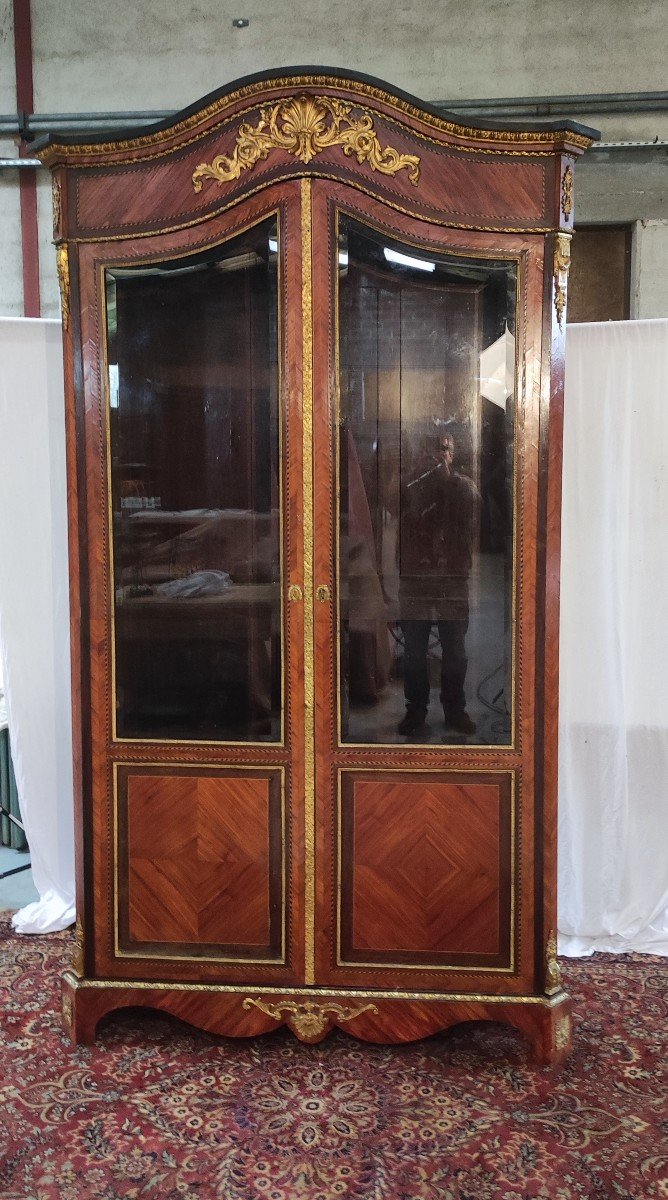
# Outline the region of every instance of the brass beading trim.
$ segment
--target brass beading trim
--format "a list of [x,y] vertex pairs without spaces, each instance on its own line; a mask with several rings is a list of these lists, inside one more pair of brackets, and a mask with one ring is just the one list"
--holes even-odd
[[[277,997],[296,996],[306,1001],[316,996],[337,998],[350,997],[374,1000],[421,1001],[440,1003],[472,1003],[532,1005],[551,1010],[557,1008],[568,999],[564,991],[553,997],[541,995],[467,993],[414,991],[366,990],[344,986],[337,988],[311,988],[270,985],[254,985],[251,990],[257,995],[265,995]],[[188,983],[119,979],[80,979],[70,971],[64,971],[63,980],[75,990],[100,990],[172,992],[176,994],[209,993],[216,995],[247,995],[251,989],[249,985]]]
[[302,313],[302,407],[303,539],[304,625],[304,830],[305,911],[304,915],[305,937],[305,983],[315,983],[315,725],[313,573],[314,569],[313,404],[313,324],[312,301],[312,187],[310,179],[303,178],[300,182],[301,227]]

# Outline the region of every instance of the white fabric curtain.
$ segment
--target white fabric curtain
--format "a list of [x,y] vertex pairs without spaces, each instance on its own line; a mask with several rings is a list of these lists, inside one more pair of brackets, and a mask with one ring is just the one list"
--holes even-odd
[[561,597],[559,891],[560,950],[566,954],[634,950],[668,955],[668,320],[569,326],[567,335]]
[[[567,352],[562,589],[560,806],[560,949],[576,955],[599,949],[668,952],[668,657],[663,618],[668,592],[668,404],[664,397],[668,375],[668,320],[569,327]],[[61,343],[59,322],[0,319],[0,643],[17,780],[40,901],[16,914],[17,927],[26,933],[62,928],[73,920],[74,908],[68,599]]]
[[37,933],[63,929],[74,921],[74,872],[71,723],[64,413],[60,321],[0,318],[0,651],[13,759],[22,814],[30,849],[33,877],[40,899],[16,913],[12,921],[21,933]]

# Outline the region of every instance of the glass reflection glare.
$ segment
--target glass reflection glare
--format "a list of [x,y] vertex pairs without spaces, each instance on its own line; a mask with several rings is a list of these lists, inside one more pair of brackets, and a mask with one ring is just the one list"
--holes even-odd
[[207,253],[143,266],[106,271],[115,607],[116,728],[120,737],[178,740],[280,741],[282,702],[280,476],[278,399],[277,224],[272,218]]
[[427,252],[397,243],[342,215],[339,245],[339,557],[341,738],[344,742],[509,744],[511,738],[512,653],[515,312],[516,275],[514,263]]

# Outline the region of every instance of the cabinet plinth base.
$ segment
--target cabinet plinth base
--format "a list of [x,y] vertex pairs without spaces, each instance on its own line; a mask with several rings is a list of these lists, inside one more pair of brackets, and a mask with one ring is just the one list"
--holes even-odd
[[245,989],[211,985],[161,984],[82,979],[68,971],[63,978],[62,1009],[64,1022],[74,1044],[93,1044],[98,1022],[106,1014],[123,1008],[139,1006],[164,1011],[204,1031],[229,1037],[253,1037],[287,1025],[300,1041],[313,1044],[322,1040],[335,1026],[362,1040],[383,1044],[418,1040],[463,1022],[488,1020],[508,1023],[527,1037],[536,1063],[554,1065],[565,1059],[570,1051],[572,1032],[571,1001],[564,991],[550,997],[471,996],[410,993],[404,997],[396,993],[294,989],[267,991],[250,986]]

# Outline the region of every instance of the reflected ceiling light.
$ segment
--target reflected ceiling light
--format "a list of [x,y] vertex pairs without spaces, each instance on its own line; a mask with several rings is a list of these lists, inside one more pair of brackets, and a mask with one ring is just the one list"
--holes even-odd
[[262,259],[255,251],[250,251],[216,261],[213,265],[215,270],[223,273],[249,269],[262,264]]
[[269,251],[272,253],[278,253],[278,243],[277,239],[270,238],[268,243],[269,247]]
[[118,364],[109,363],[108,371],[109,385],[109,404],[111,408],[119,408],[119,369]]
[[339,266],[344,267],[348,266],[349,257],[347,251],[339,251],[338,256],[338,260]]
[[386,259],[390,262],[405,266],[430,272],[434,272],[436,263],[414,258],[395,251],[389,248],[384,248],[384,254]]

